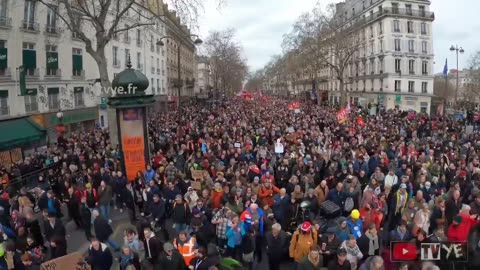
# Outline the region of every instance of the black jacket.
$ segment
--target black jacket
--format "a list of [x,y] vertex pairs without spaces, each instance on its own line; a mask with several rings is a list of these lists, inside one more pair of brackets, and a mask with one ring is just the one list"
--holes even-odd
[[56,236],[64,238],[66,237],[66,230],[62,222],[58,219],[56,219],[53,227],[51,226],[49,221],[46,221],[44,230],[47,241],[51,241],[52,240],[54,236]]
[[157,264],[159,260],[159,256],[162,252],[163,251],[162,244],[158,238],[153,235],[154,236],[144,241],[145,258],[149,260],[153,265]]
[[365,235],[367,234],[363,234],[357,241],[358,246],[364,257],[365,258],[372,256],[379,255],[380,253],[380,246],[381,240],[380,236],[378,236],[379,248],[376,250],[375,251],[373,255],[368,254],[370,242],[370,239]]
[[172,254],[172,256],[168,257],[166,253],[162,252],[160,256],[158,264],[154,264],[154,269],[157,270],[162,270],[166,269],[171,270],[185,270],[186,268],[185,262],[181,254],[179,254],[175,249]]
[[113,233],[113,229],[112,228],[105,219],[99,216],[95,218],[94,223],[94,230],[96,237],[100,242],[105,243]]
[[272,233],[268,232],[266,236],[266,240],[267,248],[266,246],[267,254],[270,256],[277,258],[284,258],[282,257],[288,255],[289,243],[287,235],[284,231],[281,231],[279,235],[275,238]]
[[134,190],[132,186],[132,190],[131,191],[126,188],[123,189],[123,194],[124,202],[128,208],[131,208],[135,206],[137,202],[137,197],[135,189]]
[[189,224],[190,213],[188,205],[186,203],[182,203],[180,204],[176,204],[174,208],[173,206],[172,213],[172,219],[173,223],[184,224]]
[[150,204],[150,208],[149,210],[152,215],[152,218],[160,220],[163,220],[165,217],[165,201],[162,199],[160,199],[158,203],[151,202],[153,203]]
[[[207,257],[200,261],[201,260],[197,257],[196,257],[191,260],[190,265],[194,267],[194,269],[192,270],[208,270],[211,266],[215,266],[218,262],[218,259],[214,257]],[[198,266],[197,264],[198,262]]]
[[91,226],[91,212],[89,208],[88,208],[86,204],[82,204],[81,206],[80,204],[80,217],[82,221],[83,225]]
[[92,270],[110,270],[113,263],[113,258],[111,253],[109,249],[106,244],[102,243],[100,243],[100,250],[97,251],[90,246],[88,253],[87,261],[90,265]]
[[48,209],[48,199],[47,194],[45,191],[41,196],[40,194],[39,200],[38,198],[37,204],[40,210]]
[[328,270],[351,270],[351,265],[349,261],[345,259],[345,260],[342,266],[338,263],[338,259],[337,258],[331,261],[330,262],[328,266]]
[[[322,250],[323,251],[330,251],[331,256],[332,255],[336,254],[337,251],[341,243],[340,239],[335,235],[332,241],[330,242],[328,241],[328,237],[326,234],[321,237],[320,237],[318,242],[320,247]],[[325,249],[323,249],[323,243],[325,243]]]
[[35,243],[40,245],[43,246],[44,242],[39,221],[36,219],[32,219],[34,220],[27,220],[26,225],[28,231],[31,236],[32,236]]

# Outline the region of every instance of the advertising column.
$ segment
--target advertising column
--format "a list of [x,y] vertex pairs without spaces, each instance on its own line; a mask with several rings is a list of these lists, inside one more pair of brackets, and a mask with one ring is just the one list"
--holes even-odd
[[144,119],[145,108],[127,108],[119,110],[119,124],[124,161],[127,179],[131,181],[135,178],[137,172],[145,170],[145,158]]

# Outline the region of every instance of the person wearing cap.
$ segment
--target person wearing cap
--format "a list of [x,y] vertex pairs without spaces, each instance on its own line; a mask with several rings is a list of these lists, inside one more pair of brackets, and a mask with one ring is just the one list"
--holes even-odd
[[320,252],[321,256],[323,256],[324,265],[328,266],[329,262],[334,259],[336,253],[338,249],[338,248],[342,242],[336,235],[335,233],[337,228],[333,227],[329,227],[326,231],[319,239]]
[[295,262],[299,263],[303,258],[309,254],[310,248],[318,243],[318,235],[316,230],[314,229],[309,221],[304,221],[300,228],[293,233],[290,243],[289,249],[289,253],[290,257],[294,259]]
[[398,191],[393,194],[392,202],[390,214],[390,229],[392,229],[399,224],[404,209],[406,208],[409,197],[407,191],[407,185],[404,183],[400,183]]
[[336,254],[336,259],[332,260],[328,265],[328,270],[351,270],[353,269],[349,261],[348,259],[347,261],[347,252],[345,248],[339,248]]
[[348,227],[350,230],[351,234],[352,234],[358,239],[362,236],[363,230],[363,222],[361,218],[360,220],[360,213],[357,209],[353,209],[351,213],[349,218],[347,219],[347,223]]
[[185,265],[185,262],[181,255],[170,242],[166,242],[163,246],[163,252],[161,252],[160,257],[157,253],[155,257],[159,257],[158,263],[154,264],[153,265],[154,269],[160,269],[179,270],[183,270],[187,269],[187,265]]

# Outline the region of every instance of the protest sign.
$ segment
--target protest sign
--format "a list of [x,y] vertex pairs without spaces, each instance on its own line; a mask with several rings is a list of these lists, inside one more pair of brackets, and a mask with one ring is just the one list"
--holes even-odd
[[348,109],[342,107],[339,112],[338,111],[336,116],[337,118],[337,122],[341,124],[342,123],[346,122],[348,119],[349,114],[349,110],[346,110]]
[[278,142],[275,145],[275,153],[280,154],[284,153],[284,147],[282,143]]
[[64,256],[45,262],[40,265],[40,270],[89,270],[92,268],[88,264],[84,262],[84,259],[82,255],[78,252],[74,252]]
[[191,171],[192,179],[194,180],[198,180],[203,181],[204,179],[204,175],[205,171],[203,170],[196,170],[192,169]]

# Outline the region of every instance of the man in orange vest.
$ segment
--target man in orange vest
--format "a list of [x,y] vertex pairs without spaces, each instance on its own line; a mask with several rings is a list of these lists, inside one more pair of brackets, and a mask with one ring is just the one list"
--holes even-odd
[[179,234],[178,240],[174,238],[174,243],[173,241],[174,246],[179,252],[183,257],[186,265],[190,265],[191,260],[194,258],[198,247],[195,237],[188,236],[186,232],[182,230]]

